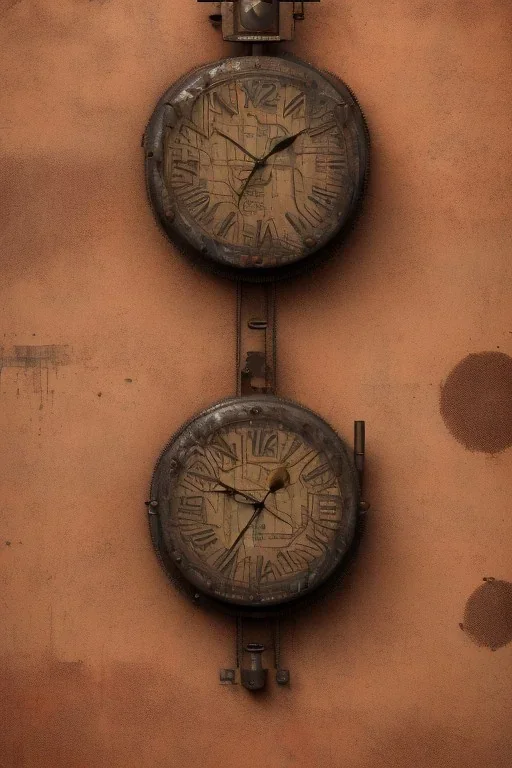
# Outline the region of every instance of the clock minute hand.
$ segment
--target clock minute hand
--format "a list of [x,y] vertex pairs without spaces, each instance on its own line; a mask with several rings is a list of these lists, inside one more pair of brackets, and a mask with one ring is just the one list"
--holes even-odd
[[216,133],[228,140],[245,154],[251,158],[254,162],[259,162],[259,159],[250,152],[240,144],[228,135],[222,132],[215,128]]
[[237,545],[240,542],[247,531],[265,507],[261,504],[255,504],[255,510],[249,521],[239,534],[233,543],[226,552],[230,553]]

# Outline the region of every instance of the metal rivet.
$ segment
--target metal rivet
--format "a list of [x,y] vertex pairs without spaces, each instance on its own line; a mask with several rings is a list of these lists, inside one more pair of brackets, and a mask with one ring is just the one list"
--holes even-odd
[[256,416],[257,415],[261,414],[261,408],[257,407],[253,407],[250,412],[251,414]]
[[316,243],[316,239],[312,237],[309,237],[305,239],[305,245],[309,248],[313,248]]
[[195,593],[194,595],[194,599],[197,600],[200,598],[200,594],[199,593]]
[[254,264],[257,266],[261,266],[265,263],[264,262],[263,258],[259,257],[256,257],[258,258],[254,259]]
[[156,500],[151,500],[150,502],[150,506],[153,507],[153,508],[158,506],[158,501]]

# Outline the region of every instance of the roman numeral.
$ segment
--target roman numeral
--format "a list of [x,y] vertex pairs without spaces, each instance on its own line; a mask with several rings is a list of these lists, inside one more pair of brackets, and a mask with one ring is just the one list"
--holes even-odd
[[225,238],[228,234],[231,229],[237,222],[237,214],[232,210],[223,221],[219,225],[216,230],[217,236]]
[[269,559],[265,565],[264,565],[261,576],[261,582],[275,581],[283,575],[278,565],[270,560]]
[[284,106],[283,115],[285,118],[290,116],[295,117],[304,116],[300,114],[305,106],[306,100],[305,93],[301,92],[293,98]]
[[239,549],[237,548],[234,552],[224,551],[216,561],[215,560],[214,567],[227,579],[234,579],[238,565]]
[[201,496],[182,496],[180,499],[177,515],[179,521],[199,523],[205,523],[205,516],[203,507],[204,503],[204,498]]
[[219,89],[209,93],[209,106],[212,111],[217,114],[221,114],[223,110],[231,116],[238,114],[238,106],[235,101],[231,98],[231,92],[225,93]]
[[236,462],[238,458],[236,451],[233,447],[229,445],[225,439],[221,435],[216,435],[211,442],[209,446],[211,450],[217,453],[222,457],[225,457],[231,460]]
[[288,221],[301,238],[304,239],[310,234],[311,228],[311,224],[301,215],[298,216],[289,212],[284,215]]
[[325,189],[318,186],[313,186],[312,191],[312,195],[309,196],[308,199],[317,205],[329,210],[331,209],[334,203],[338,196],[337,193],[325,188]]
[[270,219],[266,220],[260,220],[257,222],[256,241],[258,246],[266,246],[271,248],[274,242],[277,242],[279,238],[276,225],[274,219]]
[[253,457],[266,457],[277,458],[278,438],[278,433],[274,431],[260,429],[256,430],[249,430],[248,435]]
[[317,173],[327,174],[342,175],[348,171],[348,168],[345,156],[340,154],[335,155],[331,154],[322,154],[318,153],[316,157],[315,164]]
[[330,465],[326,462],[302,475],[302,479],[304,483],[314,489],[324,486],[327,484],[332,484],[334,478],[334,474]]
[[308,135],[312,138],[317,138],[338,128],[338,124],[336,118],[332,113],[328,113],[327,117],[324,122],[317,126],[311,127],[308,130]]
[[243,83],[242,87],[246,95],[245,104],[245,108],[249,108],[251,102],[254,107],[276,107],[278,99],[278,89],[276,83],[263,83],[259,80],[249,80]]
[[300,439],[296,437],[293,440],[286,451],[279,460],[289,468],[295,467],[302,463],[309,463],[315,455],[315,451],[304,444]]
[[187,538],[193,547],[204,552],[205,551],[218,542],[217,536],[212,528],[203,528],[201,530],[191,533]]
[[319,520],[331,521],[334,519],[338,518],[342,508],[342,500],[339,495],[322,494],[317,497],[318,500]]
[[293,550],[282,550],[284,551],[279,551],[276,558],[284,574],[290,574],[302,571],[308,566],[308,560],[303,556]]

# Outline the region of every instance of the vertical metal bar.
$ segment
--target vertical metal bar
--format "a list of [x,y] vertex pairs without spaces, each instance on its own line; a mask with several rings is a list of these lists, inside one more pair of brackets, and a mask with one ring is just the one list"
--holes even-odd
[[239,282],[237,286],[237,351],[236,355],[237,377],[237,396],[244,396],[257,394],[274,394],[276,387],[276,290],[275,283],[253,284]]
[[365,461],[365,421],[356,421],[354,427],[354,454],[355,464],[358,475],[360,491],[362,495],[363,489],[364,465]]

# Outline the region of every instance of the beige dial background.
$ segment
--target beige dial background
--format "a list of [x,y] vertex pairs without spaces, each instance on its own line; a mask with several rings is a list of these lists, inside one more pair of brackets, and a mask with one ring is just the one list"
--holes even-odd
[[[193,449],[172,486],[169,503],[168,548],[179,553],[182,567],[184,560],[202,573],[207,584],[207,591],[220,598],[261,601],[291,600],[307,587],[314,587],[330,568],[340,542],[338,538],[343,516],[343,491],[326,455],[289,430],[270,424],[258,427],[242,424],[223,429],[209,438],[208,447]],[[286,486],[269,494],[273,475],[279,469],[287,472]],[[245,494],[266,505],[251,525],[255,512],[254,503]],[[228,486],[240,493],[225,493]]]
[[1,473],[0,762],[9,768],[239,768],[249,761],[270,768],[508,768],[512,762],[512,644],[495,651],[475,645],[460,629],[466,600],[487,575],[512,581],[510,492],[512,450],[492,454],[468,451],[447,431],[439,407],[440,387],[456,364],[470,353],[492,350],[512,355],[510,127],[510,3],[419,0],[327,0],[305,4],[307,16],[290,50],[347,80],[362,102],[373,136],[373,170],[364,213],[341,260],[278,289],[278,377],[280,393],[305,403],[349,438],[354,417],[367,420],[369,521],[358,559],[347,586],[306,618],[284,622],[282,652],[293,679],[290,690],[275,687],[260,699],[217,684],[218,668],[233,664],[233,619],[201,612],[169,587],[149,542],[144,502],[155,458],[173,431],[198,410],[233,392],[234,360],[234,285],[192,269],[170,246],[155,225],[146,199],[140,142],[147,119],[164,88],[193,67],[228,55],[229,49],[205,20],[210,6],[190,0],[53,0],[1,0],[0,5],[2,251]]
[[[319,104],[317,92],[298,79],[254,71],[238,76],[235,72],[197,98],[191,111],[168,130],[165,140],[165,182],[178,201],[178,207],[191,223],[216,240],[225,244],[257,249],[260,256],[273,256],[285,260],[303,248],[306,240],[314,243],[330,228],[338,210],[343,210],[352,192],[345,139],[341,129],[344,100],[324,97]],[[296,136],[294,143],[271,155],[284,139]],[[257,168],[257,160],[266,163]]]

